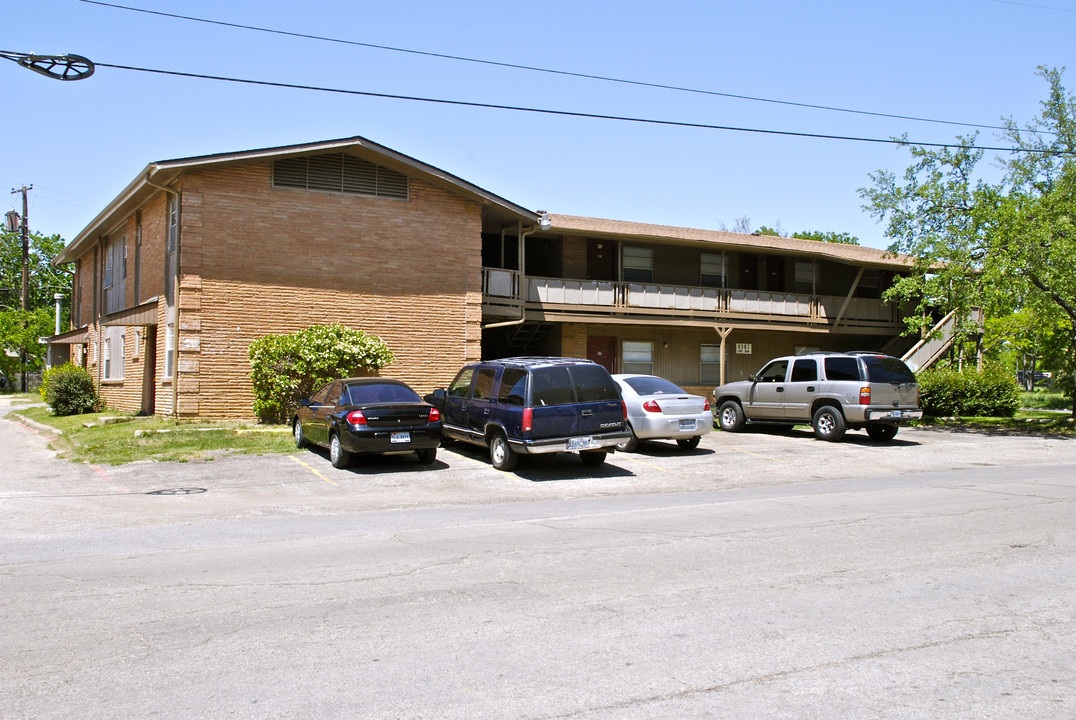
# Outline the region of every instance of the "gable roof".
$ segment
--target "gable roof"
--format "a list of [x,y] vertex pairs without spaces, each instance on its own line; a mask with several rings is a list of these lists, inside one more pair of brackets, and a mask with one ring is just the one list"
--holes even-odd
[[688,241],[746,252],[767,252],[825,258],[837,261],[872,267],[892,269],[909,269],[915,260],[910,256],[862,246],[821,242],[812,240],[689,228],[575,216],[549,214],[550,232],[585,235],[589,237],[607,237],[629,242],[638,241],[681,243]]
[[464,194],[490,210],[498,219],[506,223],[537,223],[539,218],[537,214],[447,172],[359,136],[309,143],[216,154],[152,162],[59,253],[54,262],[58,264],[72,262],[104,232],[117,222],[128,216],[149,199],[162,190],[161,185],[167,185],[188,169],[200,169],[259,159],[276,159],[360,148],[377,155],[381,164],[412,176],[418,176],[429,182]]

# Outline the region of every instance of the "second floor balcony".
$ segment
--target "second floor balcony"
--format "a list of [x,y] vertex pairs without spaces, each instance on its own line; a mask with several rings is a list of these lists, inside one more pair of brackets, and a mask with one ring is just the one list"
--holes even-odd
[[795,324],[849,328],[899,329],[903,327],[902,310],[898,305],[877,299],[856,297],[851,289],[843,296],[778,292],[623,281],[603,281],[525,276],[514,270],[483,267],[483,311],[488,320],[494,321],[527,313],[539,313],[549,319],[560,315],[564,320],[593,318],[598,323],[602,317],[627,316],[656,323],[686,321],[744,324]]

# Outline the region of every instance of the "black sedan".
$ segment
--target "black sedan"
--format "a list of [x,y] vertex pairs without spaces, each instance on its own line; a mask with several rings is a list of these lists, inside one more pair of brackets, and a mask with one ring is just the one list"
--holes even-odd
[[301,402],[292,422],[294,439],[298,449],[310,444],[328,448],[333,467],[346,468],[354,454],[376,454],[416,452],[420,463],[426,465],[433,463],[441,437],[442,424],[440,410],[423,401],[405,382],[382,378],[351,378],[332,381]]

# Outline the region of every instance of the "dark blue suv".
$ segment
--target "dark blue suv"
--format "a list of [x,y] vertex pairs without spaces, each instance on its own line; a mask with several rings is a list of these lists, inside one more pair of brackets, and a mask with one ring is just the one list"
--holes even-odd
[[626,424],[626,410],[617,385],[605,368],[588,360],[551,357],[516,357],[472,363],[462,368],[447,390],[439,389],[425,399],[442,409],[443,437],[488,446],[493,466],[500,470],[510,471],[516,466],[520,454],[539,454],[569,451],[578,452],[584,464],[594,466],[602,464],[615,445],[631,439]]

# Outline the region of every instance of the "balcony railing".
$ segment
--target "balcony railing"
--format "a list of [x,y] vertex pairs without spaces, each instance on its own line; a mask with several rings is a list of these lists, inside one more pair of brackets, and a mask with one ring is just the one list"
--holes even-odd
[[[673,285],[654,283],[601,281],[536,277],[522,277],[518,271],[483,267],[483,300],[489,305],[520,305],[565,308],[594,311],[653,313],[657,311],[722,316],[766,316],[820,322],[834,322],[839,316],[842,322],[891,324],[900,322],[897,306],[874,299]],[[520,287],[525,287],[525,295],[521,294]]]

